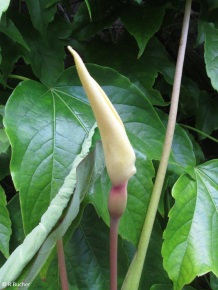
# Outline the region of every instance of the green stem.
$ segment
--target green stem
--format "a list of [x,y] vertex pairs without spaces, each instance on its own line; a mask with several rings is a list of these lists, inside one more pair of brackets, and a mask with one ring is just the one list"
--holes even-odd
[[181,126],[188,129],[192,130],[209,139],[210,139],[215,142],[218,143],[218,139],[215,138],[209,135],[202,131],[190,126],[182,124],[179,125]]
[[111,218],[110,221],[110,290],[117,290],[117,248],[118,236],[118,232],[119,222],[120,218]]
[[189,24],[191,9],[191,4],[192,0],[187,0],[186,2],[185,11],[178,55],[175,74],[173,87],[169,117],[165,139],[163,147],[163,150],[156,178],[147,212],[141,235],[136,253],[127,274],[122,287],[122,290],[136,290],[138,289],[142,272],[145,258],[151,234],[156,214],[161,193],[165,177],[172,144],[177,114],[179,97],[185,52],[186,47]]
[[69,290],[68,283],[68,281],[66,267],[64,253],[63,243],[62,239],[61,239],[57,241],[57,245],[58,259],[59,269],[61,282],[62,288],[62,290]]
[[30,79],[23,76],[10,74],[9,77],[9,78],[14,79],[23,80],[21,81],[29,80],[30,80]]

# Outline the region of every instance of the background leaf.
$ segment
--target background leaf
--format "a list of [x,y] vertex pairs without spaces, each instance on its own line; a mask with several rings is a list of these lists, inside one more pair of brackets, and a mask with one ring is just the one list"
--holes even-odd
[[29,11],[33,25],[44,37],[46,34],[46,30],[49,23],[54,19],[54,15],[57,10],[57,4],[60,0],[49,0],[51,1],[43,0],[37,0],[33,1],[29,0],[26,0],[26,1]]
[[157,77],[161,74],[167,82],[172,83],[174,74],[174,66],[170,60],[168,55],[164,47],[158,39],[154,37],[150,40],[141,58],[137,60],[137,47],[134,41],[126,37],[116,45],[111,43],[104,42],[98,39],[90,43],[85,47],[84,54],[87,61],[114,68],[120,73],[129,78],[131,82],[135,84],[146,96],[153,105],[162,106],[166,104],[158,90],[153,87]]
[[215,90],[218,90],[217,78],[218,66],[218,53],[216,49],[216,48],[218,44],[218,29],[215,28],[214,24],[210,23],[206,23],[204,29],[205,27],[205,57],[206,67],[207,73],[211,80],[211,83]]
[[7,83],[3,80],[7,80],[7,79],[9,75],[12,71],[14,67],[15,64],[24,53],[24,51],[26,51],[19,43],[15,43],[13,40],[2,33],[1,34],[0,40],[2,59],[0,66],[1,72],[4,79],[2,80],[6,83],[5,84],[3,83],[4,86],[7,86]]
[[23,226],[21,211],[19,199],[19,195],[18,193],[8,202],[7,207],[10,215],[12,226],[12,234],[10,240],[10,253],[16,249],[16,247],[20,245],[23,241],[25,237]]
[[163,255],[164,259],[164,266],[174,283],[174,289],[181,289],[184,285],[189,283],[193,280],[195,276],[204,274],[212,270],[217,276],[218,274],[217,251],[213,251],[217,246],[217,237],[216,237],[218,225],[217,202],[218,185],[217,181],[218,167],[218,160],[213,160],[199,166],[195,169],[196,180],[191,180],[187,175],[182,175],[178,180],[173,189],[173,195],[176,201],[169,215],[170,219],[167,227],[164,233]]
[[[218,100],[216,97],[212,98],[207,94],[203,94],[199,100],[198,105],[197,115],[196,122],[196,127],[200,130],[209,135],[213,132],[213,131],[218,129],[218,117],[216,113],[218,109]],[[203,136],[199,136],[202,138],[203,140]]]
[[[155,284],[157,285],[153,285],[150,290],[172,290],[174,289],[173,286],[166,285],[160,284]],[[182,289],[185,290],[194,290],[196,289],[190,286],[186,286]]]
[[6,207],[6,199],[4,191],[2,187],[0,185],[0,250],[4,255],[7,259],[9,255],[9,242],[11,234],[11,222],[8,211]]
[[54,33],[54,28],[52,25],[51,29],[47,29],[46,38],[43,38],[37,30],[33,26],[29,18],[25,17],[22,15],[12,14],[13,18],[12,19],[21,32],[23,37],[28,44],[30,51],[28,52],[22,52],[22,55],[26,63],[31,65],[31,68],[33,72],[40,80],[43,84],[50,87],[53,86],[64,70],[64,61],[65,56],[64,43],[60,40],[58,32]]
[[131,5],[125,9],[121,16],[121,20],[124,24],[128,32],[136,39],[139,48],[138,59],[142,55],[147,44],[149,40],[159,29],[162,23],[163,18],[164,14],[165,8],[164,6],[157,6],[147,3],[143,5]]
[[[103,0],[89,0],[81,3],[75,15],[73,20],[72,33],[73,37],[80,41],[83,41],[92,36],[101,30],[110,27],[119,16],[119,8],[123,6],[122,2],[113,0],[109,1]],[[91,22],[90,19],[90,10],[91,12]]]
[[[163,259],[161,254],[162,240],[162,231],[160,227],[160,224],[156,221],[152,231],[151,239],[150,240],[147,254],[145,259],[145,263],[143,268],[143,272],[141,278],[139,289],[142,290],[148,290],[153,289],[151,286],[156,283],[160,283],[167,284],[168,288],[167,289],[169,290],[171,286],[171,282],[166,272],[163,267]],[[165,289],[160,289],[163,290]]]
[[[79,227],[78,227],[65,247],[66,264],[68,271],[72,275],[69,275],[69,284],[72,289],[90,289],[103,290],[101,289],[109,290],[109,229],[96,214],[94,209],[90,204],[86,209]],[[55,259],[50,266],[48,274],[46,278],[46,283],[39,278],[31,285],[30,289],[60,289],[60,282],[57,275],[57,260]],[[119,250],[118,248],[119,255],[118,264],[119,278],[118,283],[120,288],[127,268],[127,258],[122,247],[121,241],[119,241]]]
[[2,32],[12,39],[20,44],[25,48],[28,50],[29,50],[29,48],[22,35],[11,19],[9,18],[4,14],[1,19],[0,26],[0,31]]
[[210,273],[210,283],[211,287],[213,290],[217,290],[218,288],[218,277],[212,273]]

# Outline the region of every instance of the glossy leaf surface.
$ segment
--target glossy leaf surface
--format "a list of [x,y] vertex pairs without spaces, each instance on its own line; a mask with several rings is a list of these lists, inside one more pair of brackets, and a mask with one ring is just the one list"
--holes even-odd
[[[12,173],[14,182],[17,189],[20,193],[22,213],[26,232],[28,232],[38,224],[41,216],[48,206],[51,200],[56,194],[69,170],[72,163],[76,156],[81,150],[81,145],[94,120],[92,116],[91,110],[84,112],[85,108],[90,108],[85,99],[80,100],[73,94],[69,95],[58,87],[57,89],[49,89],[41,84],[31,81],[27,81],[18,86],[11,97],[6,109],[5,124],[13,149],[12,164]],[[86,121],[89,120],[89,125]]]
[[[23,280],[22,272],[24,268],[31,260],[41,247],[44,242],[51,231],[59,221],[74,191],[76,183],[76,169],[78,165],[88,153],[91,145],[92,136],[94,132],[94,128],[92,128],[89,133],[82,145],[82,149],[79,155],[77,155],[73,162],[72,167],[69,173],[66,177],[63,184],[59,190],[57,194],[52,200],[49,206],[46,211],[42,216],[40,222],[25,238],[22,244],[17,247],[13,252],[5,263],[0,270],[0,284],[2,285],[4,282],[9,283],[16,280],[20,274]],[[72,200],[73,214],[72,221],[78,213],[79,209],[80,201],[80,192],[78,192],[77,196]],[[54,236],[50,241],[47,246],[51,246],[49,250],[53,247],[55,242]],[[60,232],[57,239],[61,236]]]
[[212,270],[217,276],[218,272],[218,260],[217,251],[213,250],[218,247],[217,241],[218,217],[217,209],[218,207],[217,199],[218,189],[218,183],[217,179],[218,173],[218,160],[212,160],[195,168],[195,176],[196,180],[191,180],[187,175],[182,175],[178,180],[173,189],[173,195],[175,199],[175,204],[169,214],[170,218],[168,225],[164,233],[164,242],[163,247],[164,265],[174,283],[174,289],[181,289],[184,285],[189,283],[198,275],[202,275]]

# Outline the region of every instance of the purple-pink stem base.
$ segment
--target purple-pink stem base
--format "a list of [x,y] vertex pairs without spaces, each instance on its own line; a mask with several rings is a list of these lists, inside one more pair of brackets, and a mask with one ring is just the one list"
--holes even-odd
[[117,290],[117,253],[118,235],[118,230],[119,222],[120,218],[112,218],[111,216],[110,223],[110,290]]

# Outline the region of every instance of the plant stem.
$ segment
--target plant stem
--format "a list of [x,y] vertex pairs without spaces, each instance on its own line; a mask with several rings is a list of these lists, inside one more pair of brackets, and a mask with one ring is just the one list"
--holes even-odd
[[173,87],[169,117],[165,139],[163,147],[163,150],[156,178],[147,212],[141,235],[136,253],[127,274],[122,287],[122,290],[137,290],[139,286],[141,275],[152,230],[156,214],[161,193],[163,185],[166,172],[171,149],[175,127],[177,114],[179,97],[185,52],[186,47],[189,24],[191,9],[191,4],[192,0],[187,0],[186,2],[185,11],[178,55],[175,74]]
[[10,73],[9,78],[14,79],[23,80],[21,81],[29,80],[30,80],[30,79],[20,75],[15,75],[11,74]]
[[117,250],[118,234],[118,230],[119,222],[120,218],[115,218],[111,217],[110,222],[110,290],[117,290]]
[[62,290],[69,290],[68,283],[68,281],[66,267],[64,253],[63,243],[62,239],[59,239],[57,242],[57,246],[58,260],[60,276],[62,288]]
[[188,129],[192,130],[205,137],[212,140],[213,141],[217,143],[218,143],[218,139],[215,138],[209,135],[202,131],[190,126],[182,124],[179,125],[181,126]]

